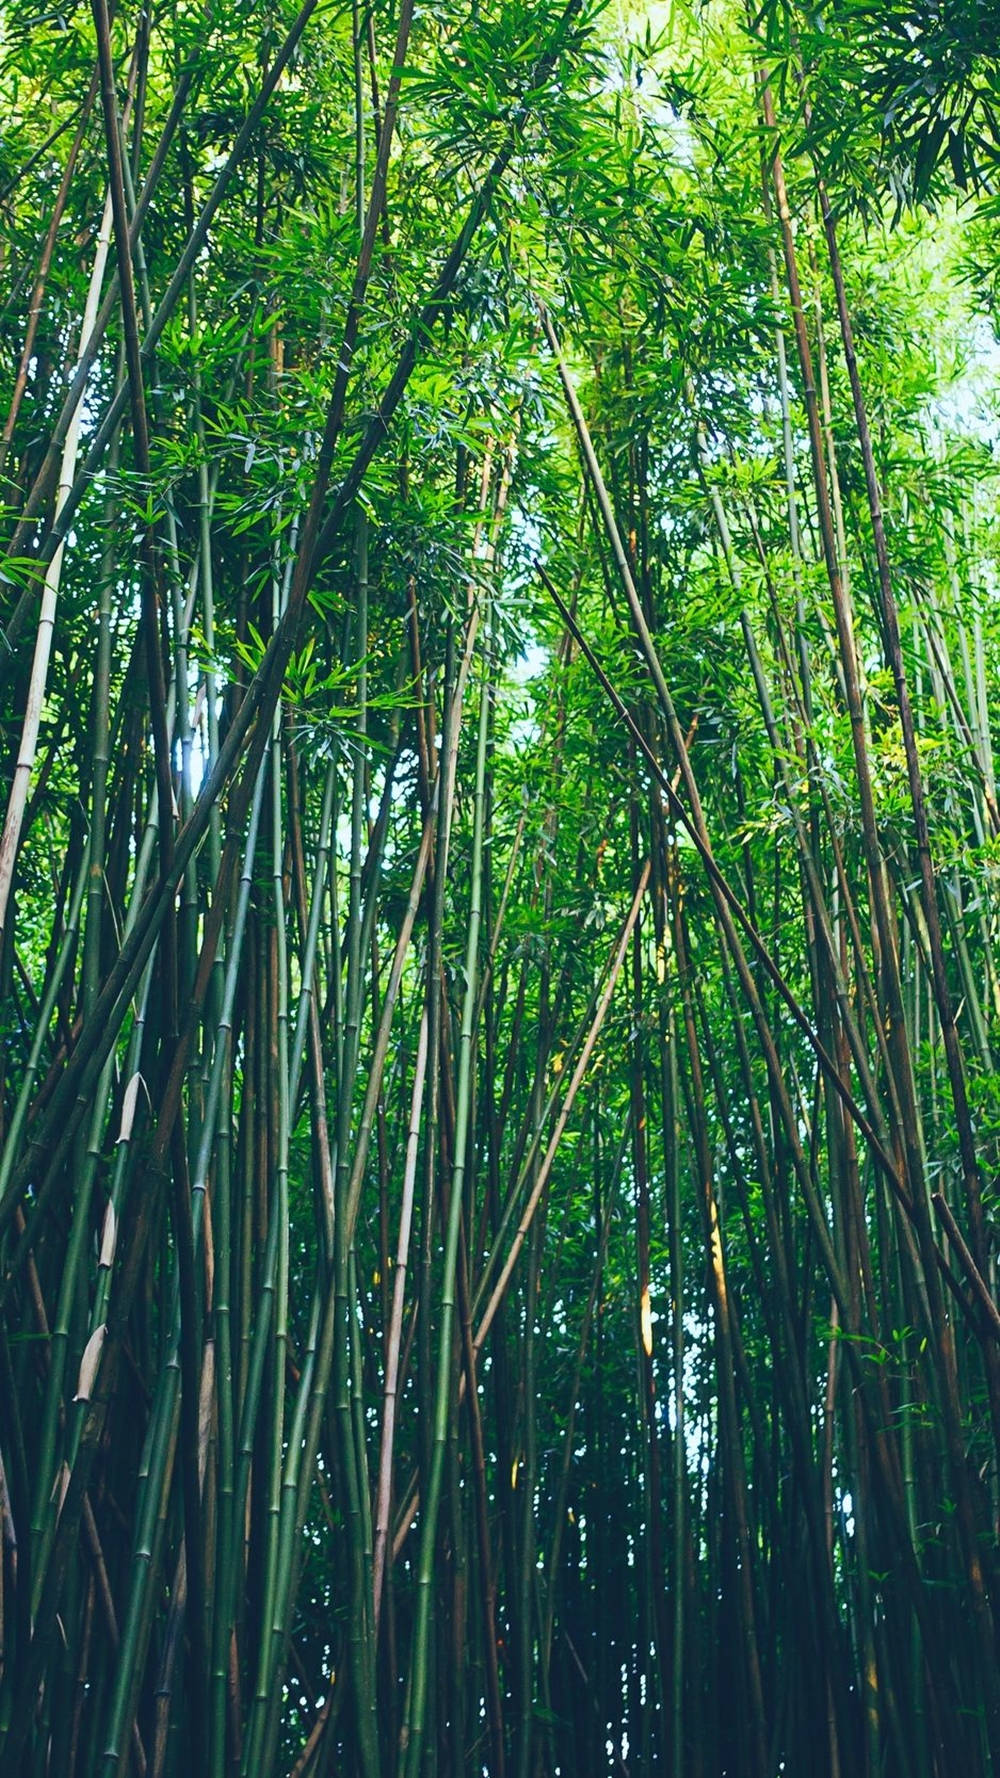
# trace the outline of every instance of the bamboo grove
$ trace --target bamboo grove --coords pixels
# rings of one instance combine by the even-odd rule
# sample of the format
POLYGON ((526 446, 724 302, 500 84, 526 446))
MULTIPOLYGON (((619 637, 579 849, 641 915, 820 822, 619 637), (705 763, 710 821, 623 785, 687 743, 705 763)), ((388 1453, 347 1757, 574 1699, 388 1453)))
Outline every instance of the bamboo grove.
POLYGON ((995 20, 916 4, 747 12, 727 1, 642 15, 533 0, 275 0, 0 7, 0 573, 0 1771, 32 1778, 673 1774, 696 1778, 1000 1775, 1000 1301, 997 1288, 1000 826, 991 724, 1000 685, 996 440, 995 20))

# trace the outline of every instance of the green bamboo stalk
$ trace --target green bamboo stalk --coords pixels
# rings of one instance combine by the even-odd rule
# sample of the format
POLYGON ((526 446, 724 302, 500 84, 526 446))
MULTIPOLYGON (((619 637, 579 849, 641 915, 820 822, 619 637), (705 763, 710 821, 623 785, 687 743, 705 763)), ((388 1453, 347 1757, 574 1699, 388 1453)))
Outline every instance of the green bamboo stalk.
POLYGON ((455 1300, 455 1282, 463 1189, 469 1143, 474 1015, 477 995, 483 859, 484 805, 490 693, 490 667, 487 655, 481 669, 468 930, 465 957, 465 988, 459 1049, 454 1150, 443 1259, 431 1461, 421 1523, 417 1608, 407 1709, 401 1734, 400 1755, 407 1778, 419 1778, 426 1716, 432 1579, 444 1458, 452 1396, 452 1337, 455 1300))

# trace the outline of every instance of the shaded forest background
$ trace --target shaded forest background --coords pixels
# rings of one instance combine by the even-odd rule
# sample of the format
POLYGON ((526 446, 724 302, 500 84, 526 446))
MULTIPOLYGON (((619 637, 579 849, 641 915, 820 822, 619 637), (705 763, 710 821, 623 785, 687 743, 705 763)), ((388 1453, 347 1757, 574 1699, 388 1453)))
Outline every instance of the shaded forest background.
POLYGON ((0 1770, 33 1778, 333 1778, 674 1774, 679 1778, 935 1778, 1000 1773, 1000 1312, 997 1299, 1000 830, 991 721, 1000 697, 997 512, 1000 14, 966 2, 655 8, 647 17, 581 0, 404 0, 7 4, 0 8, 0 783, 0 1770))

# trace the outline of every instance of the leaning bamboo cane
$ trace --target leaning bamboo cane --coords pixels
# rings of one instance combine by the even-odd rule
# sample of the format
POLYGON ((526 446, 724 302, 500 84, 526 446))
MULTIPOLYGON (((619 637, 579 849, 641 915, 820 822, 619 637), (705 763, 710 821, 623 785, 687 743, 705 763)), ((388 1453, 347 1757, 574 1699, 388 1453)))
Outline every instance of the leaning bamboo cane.
POLYGON ((632 903, 616 948, 596 1010, 564 1097, 543 1158, 506 1258, 486 1305, 479 1318, 474 1343, 477 1352, 481 1349, 504 1295, 546 1186, 558 1148, 614 994, 615 986, 649 881, 650 867, 647 861, 640 872, 632 903))
MULTIPOLYGON (((65 546, 62 542, 46 568, 30 682, 20 742, 0 844, 0 943, 3 937, 29 783, 35 760, 50 658, 65 546)), ((81 327, 78 362, 84 358, 93 330, 110 248, 112 220, 110 191, 105 200, 81 327)), ((56 497, 57 516, 65 505, 75 476, 82 426, 82 390, 68 428, 62 454, 56 497)))

